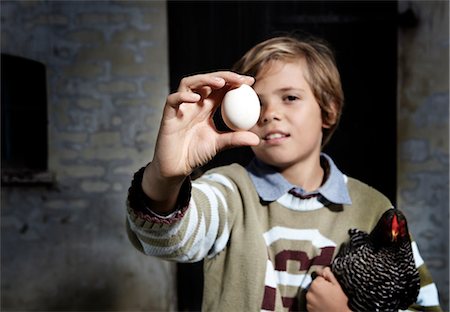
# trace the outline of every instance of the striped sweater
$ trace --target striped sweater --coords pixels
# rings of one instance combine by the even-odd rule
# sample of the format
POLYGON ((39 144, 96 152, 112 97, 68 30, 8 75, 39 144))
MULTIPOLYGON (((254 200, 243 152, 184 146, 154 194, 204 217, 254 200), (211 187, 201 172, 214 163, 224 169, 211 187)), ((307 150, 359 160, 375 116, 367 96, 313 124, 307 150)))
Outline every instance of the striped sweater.
MULTIPOLYGON (((341 245, 348 240, 348 228, 355 228, 370 232, 384 211, 392 206, 387 198, 372 188, 354 179, 341 175, 351 199, 351 204, 336 204, 317 196, 298 196, 293 192, 288 192, 274 201, 265 201, 261 199, 246 168, 235 164, 210 170, 194 182, 187 181, 180 197, 181 208, 168 217, 157 216, 145 207, 138 207, 139 203, 129 195, 127 225, 130 239, 138 249, 148 255, 160 257, 167 260, 183 262, 193 262, 204 259, 204 290, 202 307, 203 311, 273 311, 306 310, 305 293, 312 280, 310 274, 319 267, 330 265, 341 245)), ((421 290, 418 300, 419 309, 440 310, 436 288, 416 247, 413 242, 415 260, 421 276, 421 290)), ((130 194, 141 184, 138 177, 130 189, 130 194)))

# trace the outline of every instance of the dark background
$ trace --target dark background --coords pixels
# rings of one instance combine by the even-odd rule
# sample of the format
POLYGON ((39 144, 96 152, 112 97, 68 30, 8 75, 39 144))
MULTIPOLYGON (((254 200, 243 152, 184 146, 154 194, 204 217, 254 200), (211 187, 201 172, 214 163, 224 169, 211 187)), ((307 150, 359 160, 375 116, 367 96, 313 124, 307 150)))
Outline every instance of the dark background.
MULTIPOLYGON (((395 204, 396 196, 396 113, 397 67, 397 27, 406 27, 415 20, 406 15, 398 16, 397 1, 252 1, 168 1, 170 86, 172 91, 176 90, 181 78, 196 73, 228 69, 249 49, 257 43, 275 35, 295 32, 300 35, 310 35, 326 39, 334 50, 343 85, 345 100, 344 109, 340 125, 324 151, 330 155, 344 174, 359 179, 381 191, 395 204)), ((178 264, 179 310, 200 310, 202 282, 201 277, 201 263, 192 265, 178 264)), ((221 152, 204 169, 233 162, 247 163, 253 155, 248 147, 221 152)), ((223 125, 217 120, 219 130, 223 125)))

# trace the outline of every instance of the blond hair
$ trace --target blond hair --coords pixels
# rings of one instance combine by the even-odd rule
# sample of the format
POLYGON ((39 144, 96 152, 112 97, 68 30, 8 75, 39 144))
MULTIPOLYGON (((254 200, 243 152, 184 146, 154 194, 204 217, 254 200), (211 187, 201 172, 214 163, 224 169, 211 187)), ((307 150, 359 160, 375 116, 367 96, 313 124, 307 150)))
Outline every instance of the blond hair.
POLYGON ((330 127, 323 129, 322 147, 326 144, 337 127, 342 112, 344 97, 339 73, 336 65, 335 58, 333 53, 325 42, 314 39, 299 40, 293 36, 282 36, 269 39, 258 44, 252 48, 233 66, 233 70, 239 73, 256 77, 260 74, 265 65, 272 61, 277 60, 285 62, 291 62, 301 58, 305 59, 307 66, 307 73, 305 78, 309 85, 321 109, 323 122, 330 127))

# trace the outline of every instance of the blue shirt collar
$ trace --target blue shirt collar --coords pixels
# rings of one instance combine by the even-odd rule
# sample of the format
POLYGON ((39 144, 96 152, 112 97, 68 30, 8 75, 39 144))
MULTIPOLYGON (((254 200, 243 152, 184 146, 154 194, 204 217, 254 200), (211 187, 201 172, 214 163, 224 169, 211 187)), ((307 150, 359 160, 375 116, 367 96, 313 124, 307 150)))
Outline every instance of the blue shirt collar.
POLYGON ((262 200, 267 202, 271 202, 276 200, 285 194, 291 191, 306 197, 317 194, 333 204, 351 204, 351 199, 348 192, 346 181, 346 177, 337 167, 328 155, 321 153, 321 161, 324 162, 328 169, 324 171, 328 173, 325 183, 316 190, 312 192, 307 192, 301 188, 290 183, 278 172, 272 167, 263 162, 255 157, 246 168, 250 177, 254 184, 257 192, 262 200))

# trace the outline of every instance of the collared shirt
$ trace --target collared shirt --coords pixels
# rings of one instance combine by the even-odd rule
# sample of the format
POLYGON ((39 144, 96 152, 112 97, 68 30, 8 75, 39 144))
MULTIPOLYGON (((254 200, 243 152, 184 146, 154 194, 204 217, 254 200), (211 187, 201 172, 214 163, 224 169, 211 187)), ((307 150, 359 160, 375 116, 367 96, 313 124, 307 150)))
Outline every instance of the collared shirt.
POLYGON ((328 155, 321 153, 321 163, 325 164, 326 168, 325 172, 328 172, 325 178, 325 182, 316 190, 312 192, 307 192, 299 186, 294 185, 289 182, 278 172, 272 167, 263 162, 255 157, 246 168, 253 183, 260 197, 263 201, 270 202, 275 201, 287 193, 291 193, 295 196, 302 198, 308 198, 313 196, 317 196, 321 197, 330 203, 350 205, 352 202, 348 190, 346 182, 347 178, 337 167, 328 155))

